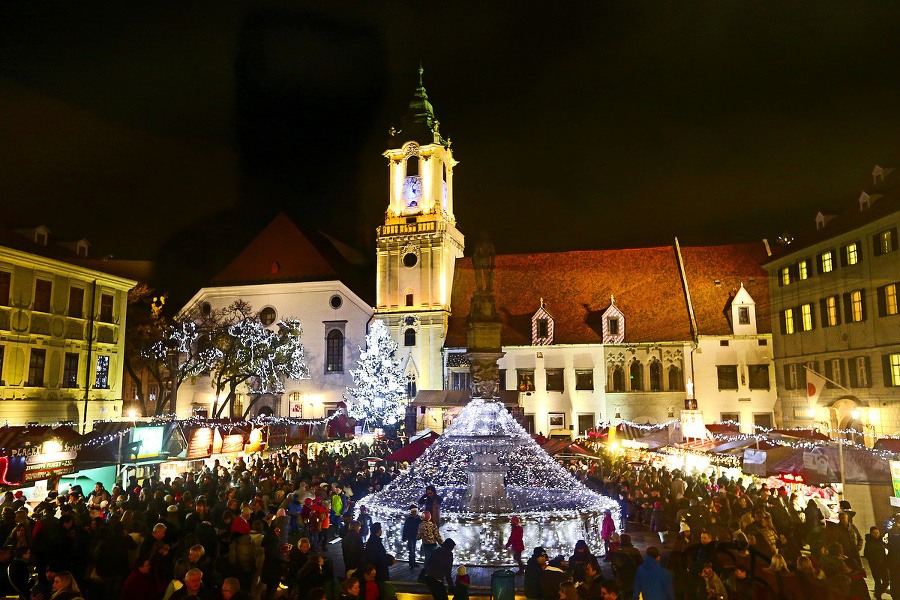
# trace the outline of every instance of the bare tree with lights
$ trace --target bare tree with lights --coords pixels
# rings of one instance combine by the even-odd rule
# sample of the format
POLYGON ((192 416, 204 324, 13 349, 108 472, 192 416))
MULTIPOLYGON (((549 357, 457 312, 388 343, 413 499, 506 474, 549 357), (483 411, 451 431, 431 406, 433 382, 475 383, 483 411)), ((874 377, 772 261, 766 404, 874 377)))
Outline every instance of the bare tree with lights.
POLYGON ((240 416, 245 417, 263 395, 284 393, 284 379, 309 379, 309 371, 305 361, 305 353, 301 342, 302 328, 298 319, 281 319, 274 330, 267 328, 247 302, 237 301, 219 313, 214 343, 219 355, 212 369, 215 373, 213 384, 217 398, 224 397, 215 407, 214 416, 221 417, 227 405, 231 415, 235 416, 237 393, 238 386, 245 383, 252 397, 240 416))
POLYGON ((137 382, 143 381, 139 373, 146 373, 149 380, 156 384, 157 394, 155 398, 145 396, 143 386, 137 386, 138 400, 143 407, 145 414, 156 416, 177 412, 177 390, 187 380, 209 370, 220 357, 218 350, 211 345, 215 323, 195 308, 173 319, 166 318, 162 310, 166 296, 153 296, 153 290, 142 283, 128 293, 128 332, 126 336, 125 367, 132 379, 137 382))
POLYGON ((368 428, 379 427, 395 430, 399 425, 405 413, 405 380, 397 353, 400 347, 391 337, 386 325, 380 320, 374 320, 366 339, 366 350, 360 349, 360 357, 357 364, 358 368, 350 371, 355 387, 347 388, 347 393, 356 400, 350 401, 349 415, 358 419, 365 419, 368 428))

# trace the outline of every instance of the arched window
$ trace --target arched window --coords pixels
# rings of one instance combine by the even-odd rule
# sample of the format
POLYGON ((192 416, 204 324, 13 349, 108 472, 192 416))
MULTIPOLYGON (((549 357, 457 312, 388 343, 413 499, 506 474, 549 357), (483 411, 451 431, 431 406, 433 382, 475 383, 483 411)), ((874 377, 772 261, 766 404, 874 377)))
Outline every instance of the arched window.
POLYGON ((613 368, 612 377, 612 386, 614 392, 625 392, 624 377, 624 371, 621 366, 617 366, 613 368))
POLYGON ((414 155, 409 157, 406 164, 406 177, 415 176, 420 175, 419 168, 419 157, 414 155))
POLYGON ((414 328, 409 328, 404 331, 404 346, 409 347, 416 346, 416 332, 414 328))
POLYGON ((657 361, 651 362, 649 367, 650 383, 650 391, 662 391, 662 369, 661 364, 657 361))
POLYGON ((668 374, 668 387, 669 391, 679 391, 683 390, 683 380, 681 371, 678 366, 673 365, 669 367, 668 374))
POLYGON ((630 389, 633 391, 641 391, 643 388, 643 367, 640 362, 634 361, 630 367, 630 389))
POLYGON ((414 399, 417 393, 416 377, 414 373, 408 373, 406 376, 406 388, 407 398, 410 400, 414 399))
POLYGON ((343 359, 344 337, 340 330, 334 329, 329 332, 327 336, 326 351, 326 371, 331 372, 343 372, 343 359))

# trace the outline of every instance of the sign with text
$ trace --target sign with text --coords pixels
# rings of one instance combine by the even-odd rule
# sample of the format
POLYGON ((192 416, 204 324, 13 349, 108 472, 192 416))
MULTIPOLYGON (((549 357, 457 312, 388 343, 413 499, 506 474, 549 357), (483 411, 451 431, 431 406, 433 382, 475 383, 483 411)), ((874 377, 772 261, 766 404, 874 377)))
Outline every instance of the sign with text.
POLYGON ((894 497, 900 498, 900 461, 889 461, 891 476, 893 487, 894 497))
POLYGON ((75 472, 75 462, 76 452, 72 451, 65 451, 48 454, 40 454, 29 456, 26 460, 25 468, 22 481, 23 483, 36 481, 73 473, 75 472))
POLYGON ((132 443, 140 443, 140 447, 137 449, 135 458, 139 459, 158 456, 162 449, 165 426, 154 426, 152 427, 135 427, 132 431, 132 443))
POLYGON ((682 410, 680 414, 682 429, 682 433, 684 437, 690 439, 695 438, 700 439, 704 439, 708 437, 708 433, 703 418, 703 413, 699 410, 682 410))
POLYGON ((213 440, 213 432, 211 428, 205 427, 193 429, 190 437, 186 454, 187 459, 192 459, 208 457, 211 452, 213 440))

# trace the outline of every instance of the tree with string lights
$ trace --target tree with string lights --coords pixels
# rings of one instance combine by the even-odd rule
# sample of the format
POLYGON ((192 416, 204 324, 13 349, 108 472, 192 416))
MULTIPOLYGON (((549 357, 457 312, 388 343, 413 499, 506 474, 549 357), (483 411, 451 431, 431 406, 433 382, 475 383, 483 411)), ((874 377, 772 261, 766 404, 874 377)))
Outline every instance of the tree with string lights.
POLYGON ((405 380, 398 356, 399 346, 391 337, 386 325, 380 320, 374 320, 366 339, 366 350, 361 349, 357 369, 349 371, 356 387, 347 388, 347 393, 355 399, 350 402, 349 415, 358 419, 365 419, 367 428, 384 428, 395 431, 402 422, 405 412, 405 380))

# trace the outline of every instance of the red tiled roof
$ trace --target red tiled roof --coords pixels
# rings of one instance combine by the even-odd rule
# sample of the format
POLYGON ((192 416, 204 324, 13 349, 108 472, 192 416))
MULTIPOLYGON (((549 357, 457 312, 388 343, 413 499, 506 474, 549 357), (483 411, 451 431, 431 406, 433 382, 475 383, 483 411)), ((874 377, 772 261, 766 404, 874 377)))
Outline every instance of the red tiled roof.
POLYGON ((742 284, 756 304, 757 329, 759 333, 769 333, 771 328, 767 273, 760 265, 767 257, 764 245, 760 243, 702 247, 682 247, 681 251, 698 329, 700 335, 726 335, 732 332, 731 326, 726 317, 725 308, 729 306, 732 295, 737 292, 742 284))
POLYGON ((326 257, 323 253, 284 213, 280 213, 232 262, 228 267, 212 279, 211 284, 218 285, 244 283, 270 283, 284 281, 310 281, 340 279, 332 258, 326 257))
MULTIPOLYGON (((541 297, 554 317, 554 344, 593 344, 602 342, 601 317, 610 304, 610 294, 625 317, 625 343, 631 343, 692 340, 691 329, 683 286, 674 247, 664 247, 496 256, 494 285, 498 311, 503 321, 502 342, 504 346, 531 345, 531 317, 539 309, 541 297)), ((766 273, 758 265, 765 257, 762 243, 701 248, 681 248, 700 334, 714 335, 731 332, 723 311, 734 287, 743 283, 757 304, 757 323, 761 332, 769 332, 768 301, 766 273), (721 286, 715 286, 714 279, 720 279, 721 286)), ((457 259, 451 298, 452 314, 445 343, 447 347, 466 347, 466 322, 474 289, 474 275, 471 258, 457 259)))

